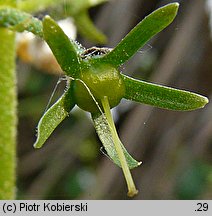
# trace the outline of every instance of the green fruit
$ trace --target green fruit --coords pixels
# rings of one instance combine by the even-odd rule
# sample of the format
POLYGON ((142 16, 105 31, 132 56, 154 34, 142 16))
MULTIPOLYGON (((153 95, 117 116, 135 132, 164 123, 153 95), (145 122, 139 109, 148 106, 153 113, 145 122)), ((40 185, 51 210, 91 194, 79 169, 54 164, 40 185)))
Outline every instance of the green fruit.
POLYGON ((109 65, 96 64, 88 67, 84 69, 81 73, 79 80, 74 80, 74 95, 76 103, 80 108, 86 111, 93 113, 99 111, 96 101, 101 108, 102 108, 101 104, 101 100, 104 96, 108 96, 109 103, 111 108, 119 104, 120 101, 123 97, 125 93, 125 87, 121 75, 117 69, 109 65))

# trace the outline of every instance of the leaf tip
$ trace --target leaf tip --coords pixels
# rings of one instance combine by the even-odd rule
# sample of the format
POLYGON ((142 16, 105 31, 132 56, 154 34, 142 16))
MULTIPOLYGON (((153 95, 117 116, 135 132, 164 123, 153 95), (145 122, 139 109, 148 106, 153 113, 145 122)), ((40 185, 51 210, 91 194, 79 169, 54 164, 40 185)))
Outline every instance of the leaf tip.
POLYGON ((180 4, 178 2, 174 2, 174 3, 167 4, 167 7, 169 7, 175 10, 178 10, 180 4))
POLYGON ((36 141, 33 145, 34 148, 37 149, 41 148, 42 147, 38 145, 36 141))
POLYGON ((209 103, 209 99, 207 97, 194 93, 190 93, 191 95, 191 100, 189 104, 189 107, 186 109, 184 110, 190 111, 198 109, 204 108, 207 103, 209 103))
POLYGON ((176 3, 173 3, 173 9, 175 10, 175 14, 177 14, 180 4, 178 2, 174 2, 176 3))
POLYGON ((138 162, 138 166, 139 166, 143 163, 141 162, 142 161, 138 162))
POLYGON ((204 108, 206 104, 210 103, 209 102, 209 99, 207 97, 203 96, 201 96, 201 107, 199 108, 204 108))
MULTIPOLYGON (((43 26, 47 27, 51 25, 52 26, 55 22, 49 15, 45 15, 42 21, 43 22, 43 26)), ((51 28, 52 28, 52 27, 51 26, 51 28)))
POLYGON ((175 8, 179 8, 179 5, 181 5, 177 2, 173 2, 175 3, 171 3, 175 8))
POLYGON ((168 4, 161 8, 161 9, 165 9, 166 11, 169 15, 172 21, 174 21, 172 20, 176 17, 179 7, 179 3, 177 2, 172 3, 168 4))
POLYGON ((49 19, 50 19, 52 18, 48 15, 45 15, 43 19, 43 21, 49 19))
POLYGON ((129 163, 129 168, 132 169, 139 167, 142 163, 141 161, 138 162, 137 160, 135 164, 133 165, 135 166, 131 166, 129 163))
POLYGON ((41 148, 43 145, 44 144, 40 142, 40 138, 38 136, 34 144, 33 145, 34 148, 37 149, 41 148))

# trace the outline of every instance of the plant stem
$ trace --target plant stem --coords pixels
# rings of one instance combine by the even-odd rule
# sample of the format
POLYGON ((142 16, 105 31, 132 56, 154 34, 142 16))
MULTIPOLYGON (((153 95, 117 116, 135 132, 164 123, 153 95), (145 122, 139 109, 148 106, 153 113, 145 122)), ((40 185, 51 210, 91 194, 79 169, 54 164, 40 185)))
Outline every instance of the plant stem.
POLYGON ((109 125, 113 139, 116 151, 118 155, 125 178, 127 183, 128 189, 128 196, 132 197, 138 193, 138 191, 136 188, 129 168, 122 148, 120 144, 121 142, 118 136, 113 119, 112 114, 111 116, 110 108, 107 96, 104 96, 102 100, 101 101, 104 109, 105 115, 109 125))
MULTIPOLYGON (((16 156, 16 148, 15 144, 16 136, 16 127, 17 123, 16 112, 16 89, 15 66, 15 33, 3 28, 0 28, 0 91, 0 199, 15 199, 15 178, 16 156)), ((12 6, 12 4, 14 1, 10 1, 12 6)))

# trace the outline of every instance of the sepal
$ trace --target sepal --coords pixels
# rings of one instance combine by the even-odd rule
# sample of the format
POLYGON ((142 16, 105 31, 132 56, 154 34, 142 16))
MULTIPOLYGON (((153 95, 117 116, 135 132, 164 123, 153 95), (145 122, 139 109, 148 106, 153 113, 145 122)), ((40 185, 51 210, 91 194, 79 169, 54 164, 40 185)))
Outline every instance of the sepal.
POLYGON ((72 88, 69 88, 68 91, 63 94, 44 114, 40 120, 37 127, 37 139, 33 146, 36 148, 41 148, 45 142, 56 128, 69 114, 69 113, 73 107, 74 107, 75 103, 72 96, 72 88))

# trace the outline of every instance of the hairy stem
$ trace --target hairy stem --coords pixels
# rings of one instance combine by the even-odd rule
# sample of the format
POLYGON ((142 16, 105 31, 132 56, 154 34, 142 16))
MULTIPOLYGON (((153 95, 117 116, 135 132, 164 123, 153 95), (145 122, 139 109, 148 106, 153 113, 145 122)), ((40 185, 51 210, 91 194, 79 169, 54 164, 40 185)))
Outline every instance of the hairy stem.
POLYGON ((132 197, 133 196, 137 194, 138 192, 136 188, 129 168, 122 148, 120 144, 121 142, 118 136, 114 123, 110 110, 110 108, 107 96, 104 96, 104 97, 101 101, 104 109, 105 115, 109 125, 113 139, 116 151, 118 155, 125 178, 127 183, 128 189, 128 196, 132 197))
MULTIPOLYGON (((16 156, 16 148, 15 144, 16 136, 16 127, 17 123, 16 112, 16 88, 15 65, 15 33, 9 30, 0 27, 0 91, 0 199, 15 199, 15 178, 16 156)), ((5 2, 12 6, 15 6, 15 1, 8 1, 5 2)), ((0 1, 1 6, 3 2, 0 1)))

